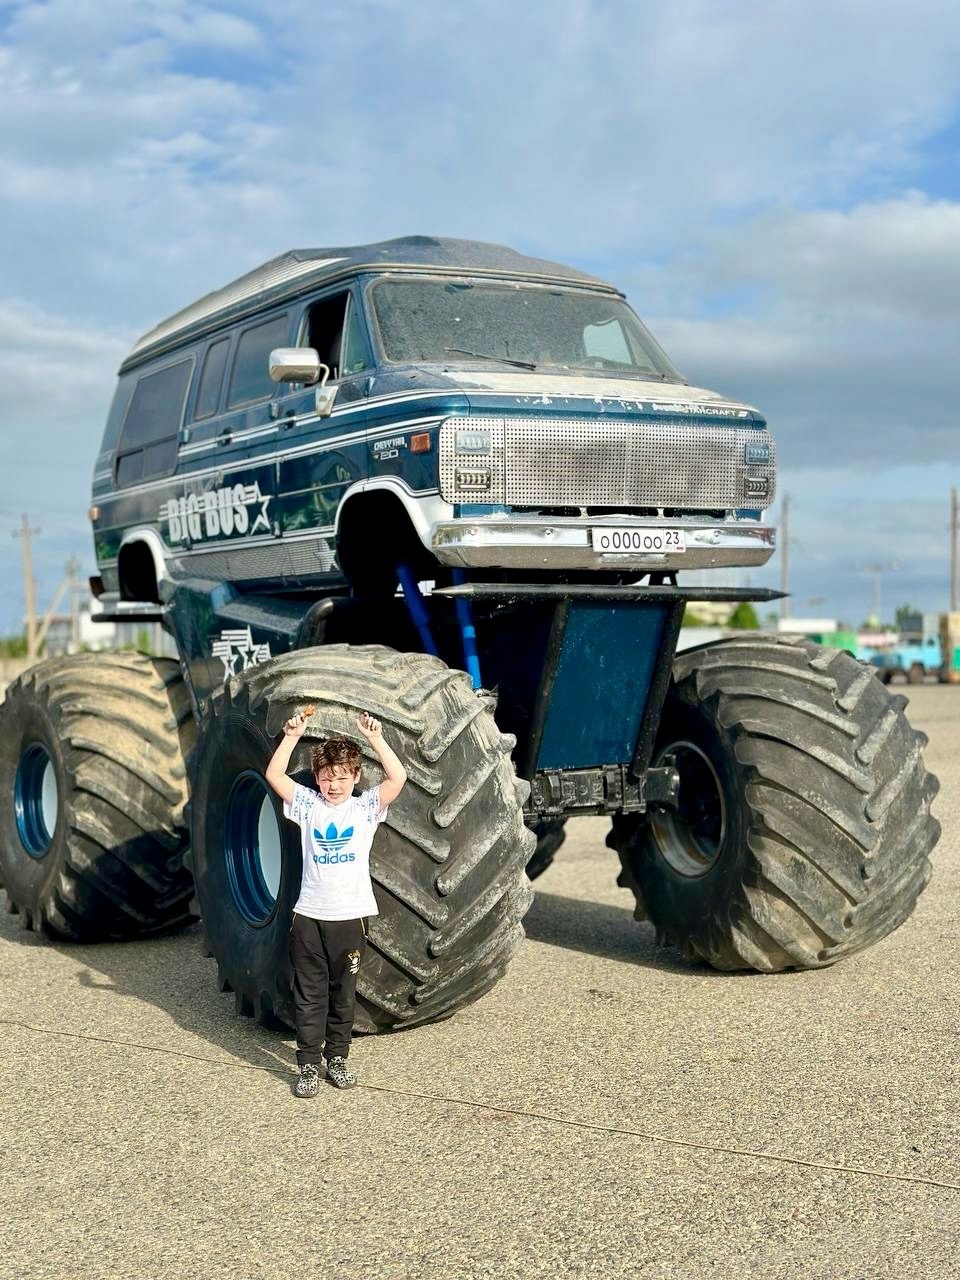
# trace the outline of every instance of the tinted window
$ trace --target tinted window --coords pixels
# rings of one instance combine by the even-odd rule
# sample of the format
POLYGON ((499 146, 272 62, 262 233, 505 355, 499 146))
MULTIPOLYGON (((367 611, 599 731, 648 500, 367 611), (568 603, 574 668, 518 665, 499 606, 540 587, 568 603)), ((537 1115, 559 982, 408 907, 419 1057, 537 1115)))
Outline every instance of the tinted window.
POLYGON ((154 476, 167 474, 173 470, 176 462, 178 445, 176 436, 147 447, 143 451, 143 475, 145 479, 154 476))
POLYGON ((136 383, 136 378, 133 373, 121 374, 110 409, 101 447, 104 451, 115 448, 120 432, 136 383))
POLYGON ((172 472, 176 464, 178 435, 193 362, 187 359, 161 370, 145 375, 138 380, 126 416, 118 449, 116 469, 116 483, 122 486, 172 472))
POLYGON ((184 402, 192 361, 184 360, 179 363, 139 378, 124 424, 120 447, 122 451, 147 444, 177 434, 181 423, 184 402))
POLYGON ((119 458, 117 465, 117 473, 116 480, 118 485, 125 486, 139 481, 143 474, 143 450, 138 449, 119 458))
POLYGON ((201 375, 193 419, 197 420, 214 415, 219 405, 222 381, 229 345, 229 339, 222 339, 213 344, 207 351, 201 375))
POLYGON ((286 344, 289 328, 288 316, 283 315, 244 331, 239 339, 230 382, 227 407, 233 407, 271 396, 275 386, 269 376, 268 367, 269 352, 286 344))

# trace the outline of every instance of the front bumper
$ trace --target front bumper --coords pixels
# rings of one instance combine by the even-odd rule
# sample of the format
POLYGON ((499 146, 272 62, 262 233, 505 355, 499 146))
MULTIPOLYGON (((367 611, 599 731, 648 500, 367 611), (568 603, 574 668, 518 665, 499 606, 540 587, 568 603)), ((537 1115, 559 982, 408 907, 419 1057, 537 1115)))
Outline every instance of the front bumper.
POLYGON ((530 569, 682 570, 764 565, 775 550, 775 529, 750 521, 699 521, 687 519, 656 521, 626 516, 545 518, 540 516, 516 516, 508 518, 465 518, 437 522, 431 529, 429 546, 439 563, 452 566, 530 569), (591 544, 591 529, 602 528, 658 533, 666 529, 681 529, 686 536, 684 552, 597 552, 591 544))

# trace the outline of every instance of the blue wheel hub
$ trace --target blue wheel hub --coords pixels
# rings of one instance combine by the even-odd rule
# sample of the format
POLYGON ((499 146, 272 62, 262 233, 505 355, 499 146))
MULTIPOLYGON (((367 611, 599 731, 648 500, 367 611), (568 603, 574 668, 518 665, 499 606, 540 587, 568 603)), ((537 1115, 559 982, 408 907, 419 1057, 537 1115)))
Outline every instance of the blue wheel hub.
POLYGON ((275 910, 282 877, 282 836, 272 795, 261 775, 254 771, 245 771, 236 778, 227 801, 224 829, 225 856, 229 882, 237 906, 242 916, 252 925, 263 925, 271 918, 275 910))
POLYGON ((38 741, 25 747, 18 765, 15 783, 15 820, 21 844, 30 856, 37 859, 43 858, 49 850, 56 829, 60 806, 59 789, 54 763, 46 747, 38 741))

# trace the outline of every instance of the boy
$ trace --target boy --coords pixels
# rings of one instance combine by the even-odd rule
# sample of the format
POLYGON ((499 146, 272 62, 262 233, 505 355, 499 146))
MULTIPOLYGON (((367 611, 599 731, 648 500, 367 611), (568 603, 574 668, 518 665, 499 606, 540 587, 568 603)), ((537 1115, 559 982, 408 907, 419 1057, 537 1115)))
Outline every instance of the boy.
POLYGON ((381 723, 366 712, 355 722, 375 752, 385 773, 384 781, 354 798, 353 792, 360 775, 361 752, 355 743, 343 738, 325 739, 312 750, 312 771, 319 793, 294 782, 286 773, 294 749, 305 731, 307 712, 299 712, 284 724, 284 736, 266 769, 266 780, 283 801, 283 815, 300 826, 303 858, 302 888, 294 908, 290 949, 293 970, 299 1076, 294 1092, 300 1098, 315 1098, 319 1090, 321 1057, 326 1057, 326 1078, 338 1088, 352 1088, 358 1077, 346 1068, 355 1007, 356 984, 365 937, 363 918, 378 913, 369 872, 369 854, 377 827, 386 817, 388 805, 401 793, 407 774, 395 753, 383 740, 381 723))

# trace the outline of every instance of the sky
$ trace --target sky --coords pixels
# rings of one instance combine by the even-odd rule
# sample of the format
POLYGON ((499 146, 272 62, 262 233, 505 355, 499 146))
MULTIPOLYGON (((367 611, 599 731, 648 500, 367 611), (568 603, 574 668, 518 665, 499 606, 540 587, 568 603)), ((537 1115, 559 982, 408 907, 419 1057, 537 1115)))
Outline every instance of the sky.
MULTIPOLYGON (((791 611, 862 623, 879 599, 885 617, 904 602, 932 612, 948 608, 950 487, 960 482, 955 446, 960 343, 960 7, 945 0, 737 0, 483 0, 342 0, 207 4, 199 0, 0 0, 0 503, 0 633, 19 631, 24 610, 19 519, 29 515, 39 606, 48 606, 71 554, 95 571, 87 515, 92 469, 119 362, 140 335, 178 308, 288 248, 361 243, 416 233, 493 241, 590 271, 618 285, 690 382, 750 403, 764 412, 778 443, 780 492, 789 494, 791 611)), ((778 557, 750 582, 778 587, 778 557)))

